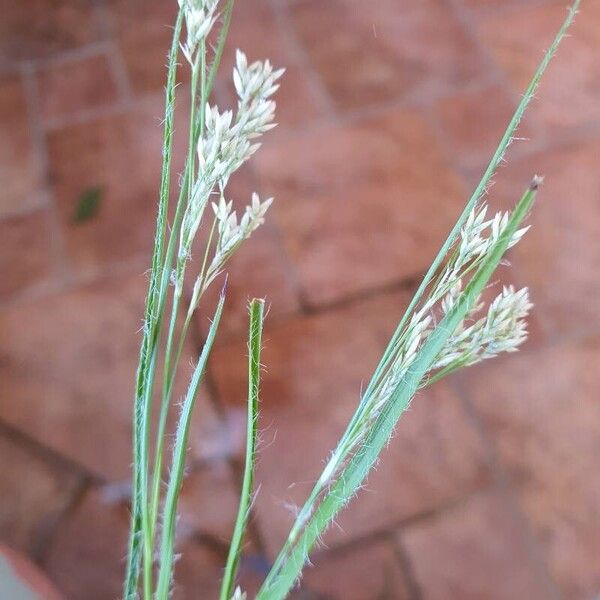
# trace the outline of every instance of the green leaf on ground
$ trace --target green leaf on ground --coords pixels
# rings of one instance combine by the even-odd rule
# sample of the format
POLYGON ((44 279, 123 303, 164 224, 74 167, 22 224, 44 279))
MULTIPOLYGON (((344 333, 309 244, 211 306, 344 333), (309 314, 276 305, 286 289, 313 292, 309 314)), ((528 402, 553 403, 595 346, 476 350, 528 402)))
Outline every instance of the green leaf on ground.
POLYGON ((83 191, 79 196, 72 218, 73 223, 78 224, 86 222, 95 218, 98 214, 103 196, 103 189, 98 186, 93 186, 83 191))

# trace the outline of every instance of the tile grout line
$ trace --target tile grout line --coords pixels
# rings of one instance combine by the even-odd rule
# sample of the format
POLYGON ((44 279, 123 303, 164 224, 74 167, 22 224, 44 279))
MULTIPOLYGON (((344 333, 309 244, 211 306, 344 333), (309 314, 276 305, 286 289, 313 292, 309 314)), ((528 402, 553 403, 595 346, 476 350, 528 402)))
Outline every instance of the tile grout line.
POLYGON ((269 0, 270 8, 275 18, 280 31, 285 39, 288 50, 292 59, 307 77, 308 86, 319 107, 323 112, 327 120, 335 119, 336 115, 334 103, 321 78, 312 65, 309 57, 297 34, 296 29, 291 21, 289 13, 289 6, 277 0, 269 0))
POLYGON ((314 553, 316 557, 323 555, 349 551, 364 544, 384 539, 391 535, 400 535, 403 530, 441 516, 450 511, 466 504, 473 496, 493 489, 493 482, 488 481, 471 487, 462 494, 458 494, 454 497, 440 502, 433 507, 414 512, 383 525, 378 528, 354 537, 330 545, 325 548, 317 549, 314 553))
POLYGON ((38 286, 31 286, 20 293, 16 294, 9 300, 0 302, 0 310, 9 309, 31 302, 35 302, 47 297, 57 296, 63 292, 67 293, 83 287, 90 286, 114 278, 124 277, 130 275, 137 275, 141 276, 148 272, 149 266, 146 262, 142 263, 141 257, 137 256, 123 262, 107 264, 102 268, 91 272, 75 273, 65 281, 47 282, 38 286))
MULTIPOLYGON (((403 98, 390 101, 373 104, 369 106, 343 111, 333 119, 326 117, 315 119, 313 123, 305 127, 301 130, 294 128, 279 133, 275 144, 280 145, 291 140, 316 133, 321 128, 346 127, 360 124, 366 121, 379 118, 395 110, 413 110, 422 111, 429 106, 447 99, 452 99, 460 92, 477 92, 495 83, 492 78, 477 82, 468 84, 459 89, 434 91, 424 96, 419 92, 403 98)), ((541 152, 556 145, 556 139, 575 141, 579 139, 586 140, 591 136, 600 134, 600 124, 577 126, 567 128, 559 134, 535 143, 535 150, 522 153, 541 152)), ((463 170, 470 171, 480 167, 476 166, 463 168, 463 170)), ((533 135, 526 145, 533 146, 533 135)), ((513 99, 517 97, 514 93, 508 93, 509 97, 513 99)))
MULTIPOLYGON (((374 299, 405 291, 410 292, 415 288, 424 275, 423 271, 417 275, 403 278, 387 285, 363 289, 355 294, 345 296, 330 303, 311 305, 305 309, 301 307, 297 310, 292 310, 269 318, 269 323, 278 325, 300 317, 310 318, 325 315, 356 306, 374 299)), ((600 335, 600 329, 592 327, 555 335, 549 335, 545 343, 549 348, 563 343, 578 343, 590 339, 594 339, 600 335)), ((226 345, 241 334, 242 330, 236 329, 221 336, 220 345, 226 345)), ((527 347, 521 350, 520 353, 528 353, 540 351, 539 345, 532 348, 527 347)))
POLYGON ((128 105, 133 102, 133 94, 131 81, 127 69, 123 54, 117 40, 114 23, 107 4, 107 0, 102 0, 97 8, 98 14, 98 19, 107 39, 106 55, 112 75, 116 84, 118 93, 121 103, 128 105))
POLYGON ((107 52, 109 44, 106 39, 101 41, 92 42, 73 48, 64 50, 60 52, 47 57, 37 58, 24 61, 19 61, 20 65, 31 63, 38 69, 57 67, 64 66, 84 60, 101 56, 107 52))
POLYGON ((423 594, 416 575, 413 561, 402 540, 399 533, 392 535, 390 540, 396 559, 400 566, 408 592, 408 600, 422 600, 423 594))
POLYGON ((48 445, 38 440, 34 437, 15 426, 0 419, 0 435, 5 437, 9 440, 21 447, 26 448, 28 452, 32 453, 37 457, 58 469, 64 470, 75 475, 89 480, 99 484, 104 482, 103 478, 90 471, 86 466, 64 455, 59 451, 48 445))
POLYGON ((77 482, 71 495, 68 501, 46 530, 39 537, 32 553, 32 557, 34 561, 40 568, 45 569, 50 549, 61 527, 76 510, 83 500, 88 491, 93 487, 93 483, 88 477, 81 477, 77 482))

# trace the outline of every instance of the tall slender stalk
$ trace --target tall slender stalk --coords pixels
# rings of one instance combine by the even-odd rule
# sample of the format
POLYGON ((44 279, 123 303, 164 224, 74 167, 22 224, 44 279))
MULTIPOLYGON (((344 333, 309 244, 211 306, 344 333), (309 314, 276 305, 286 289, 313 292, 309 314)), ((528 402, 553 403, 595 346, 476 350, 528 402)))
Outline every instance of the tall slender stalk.
MULTIPOLYGON (((169 405, 175 373, 172 370, 171 358, 181 297, 183 292, 182 285, 177 285, 174 289, 171 310, 171 314, 166 341, 163 371, 163 383, 161 405, 157 429, 154 466, 154 472, 152 482, 152 494, 149 512, 151 525, 151 542, 154 543, 155 525, 158 510, 164 441, 169 405)), ((187 195, 186 207, 190 201, 190 196, 193 185, 195 143, 197 92, 200 65, 197 59, 192 66, 192 74, 190 88, 190 100, 191 104, 190 113, 189 138, 185 177, 185 188, 187 195)), ((183 198, 179 199, 178 208, 182 214, 182 205, 183 198)), ((176 220, 175 234, 179 231, 179 219, 176 220)), ((206 90, 201 90, 202 98, 206 90)))
POLYGON ((572 23, 579 7, 581 0, 574 0, 567 16, 549 48, 544 55, 520 101, 504 133, 496 150, 481 179, 441 248, 426 273, 396 329, 373 374, 370 385, 375 385, 389 359, 400 333, 403 329, 409 316, 422 297, 424 293, 458 235, 460 230, 472 209, 485 193, 490 182, 499 167, 508 148, 512 142, 516 131, 531 101, 542 78, 572 23))
POLYGON ((150 380, 154 365, 161 317, 159 285, 161 278, 170 185, 177 62, 178 47, 183 21, 183 11, 180 10, 176 20, 171 48, 169 53, 166 92, 162 171, 159 196, 155 242, 152 259, 148 292, 145 311, 143 336, 137 373, 132 426, 133 458, 131 526, 125 579, 123 593, 124 600, 135 599, 139 574, 142 520, 141 513, 141 493, 144 487, 144 475, 142 471, 142 438, 144 427, 144 413, 147 407, 145 400, 147 387, 152 387, 150 380))
POLYGON ((253 299, 249 306, 250 319, 248 339, 248 398, 245 464, 238 511, 225 568, 220 594, 220 600, 229 600, 233 594, 237 569, 241 552, 243 539, 249 518, 253 492, 254 473, 256 456, 257 428, 260 378, 262 334, 264 311, 264 300, 253 299))

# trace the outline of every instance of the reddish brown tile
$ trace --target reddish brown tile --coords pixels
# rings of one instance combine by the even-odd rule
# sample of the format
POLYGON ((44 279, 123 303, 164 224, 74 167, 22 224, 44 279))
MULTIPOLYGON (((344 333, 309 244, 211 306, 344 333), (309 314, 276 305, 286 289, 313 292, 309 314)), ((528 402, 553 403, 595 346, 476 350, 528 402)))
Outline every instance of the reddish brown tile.
POLYGON ((8 2, 3 5, 3 16, 0 28, 0 62, 44 58, 62 51, 69 50, 100 39, 100 24, 95 3, 88 0, 65 2, 61 0, 24 0, 16 3, 8 2))
POLYGON ((504 497, 494 492, 475 495, 464 504, 446 511, 427 521, 411 526, 400 535, 416 577, 416 582, 421 590, 422 598, 429 600, 472 600, 484 598, 491 600, 504 600, 510 598, 547 599, 553 594, 530 553, 521 524, 508 507, 504 497))
POLYGON ((0 79, 0 184, 2 188, 2 193, 0 197, 0 215, 18 211, 22 208, 36 203, 40 181, 34 158, 34 153, 28 119, 26 98, 23 84, 20 78, 16 76, 5 76, 0 79))
MULTIPOLYGON (((466 169, 487 166, 503 135, 516 107, 508 93, 500 85, 493 85, 480 90, 461 92, 438 101, 434 109, 441 125, 441 129, 455 164, 466 169)), ((530 136, 529 128, 522 124, 517 133, 517 137, 526 138, 530 136)), ((510 160, 510 151, 507 156, 510 160)))
POLYGON ((492 197, 514 202, 522 193, 534 173, 546 176, 529 221, 532 227, 523 242, 516 247, 511 259, 520 282, 530 286, 533 300, 536 305, 535 314, 545 332, 552 335, 574 332, 586 332, 600 326, 600 281, 593 275, 600 260, 600 249, 597 243, 596 224, 600 218, 600 179, 596 167, 600 143, 592 142, 586 144, 565 146, 514 161, 501 171, 492 190, 492 197))
POLYGON ((30 213, 10 217, 0 220, 0 236, 3 249, 0 255, 0 271, 2 275, 0 282, 0 302, 12 299, 16 294, 44 281, 56 273, 56 261, 54 255, 50 222, 51 217, 47 208, 30 213))
POLYGON ((600 340, 596 338, 587 342, 558 345, 543 351, 524 353, 513 359, 491 362, 479 369, 465 372, 463 378, 468 393, 482 417, 487 432, 496 443, 500 461, 507 470, 525 513, 530 519, 550 570, 567 598, 592 598, 600 586, 600 538, 597 534, 597 508, 600 503, 600 488, 596 477, 596 458, 600 452, 600 440, 597 433, 600 422, 600 408, 597 400, 599 384, 597 364, 600 357, 600 340))
POLYGON ((331 600, 362 600, 368 598, 386 598, 398 600, 409 599, 409 595, 399 561, 391 544, 385 541, 368 544, 364 542, 354 549, 343 550, 319 556, 305 569, 300 592, 293 598, 311 598, 310 593, 315 593, 316 597, 331 600))
POLYGON ((64 468, 43 459, 39 453, 26 448, 22 444, 2 436, 0 440, 0 451, 3 467, 0 482, 0 492, 2 499, 0 510, 0 536, 3 542, 18 550, 28 553, 36 553, 58 517, 67 506, 75 492, 77 483, 76 477, 64 468))
POLYGON ((351 6, 339 1, 324 3, 313 1, 292 4, 293 22, 303 45, 325 86, 337 106, 344 109, 389 101, 401 96, 414 82, 417 75, 382 42, 374 34, 369 22, 356 19, 351 6))
MULTIPOLYGON (((171 43, 178 4, 161 0, 109 0, 112 21, 117 41, 121 49, 132 87, 135 93, 159 92, 164 89, 166 78, 166 67, 167 57, 171 43)), ((183 59, 178 74, 180 81, 187 81, 189 68, 183 59)))
MULTIPOLYGON (((141 267, 147 265, 153 243, 161 162, 162 133, 159 121, 163 108, 158 98, 137 105, 130 111, 54 131, 49 136, 50 167, 54 191, 65 231, 67 251, 78 272, 89 274, 103 271, 107 266, 139 259, 141 267), (98 214, 88 221, 76 223, 73 217, 81 197, 92 188, 100 188, 101 196, 98 214)), ((178 173, 182 167, 181 155, 175 153, 173 172, 178 173)), ((174 184, 173 194, 178 190, 174 184)), ((177 141, 184 141, 181 135, 177 141)))
MULTIPOLYGON (((140 338, 139 332, 146 289, 145 277, 139 276, 100 281, 94 284, 4 310, 0 315, 0 372, 5 400, 0 405, 0 418, 97 474, 111 480, 127 480, 130 474, 131 454, 130 429, 135 370, 138 358, 140 338)), ((189 363, 196 354, 188 345, 182 358, 181 376, 175 394, 176 399, 184 393, 190 371, 189 363)), ((202 414, 201 427, 207 427, 215 417, 208 404, 206 394, 202 394, 197 403, 197 411, 202 414)))
MULTIPOLYGON (((221 340, 224 336, 236 335, 244 337, 248 328, 248 303, 254 297, 265 298, 269 313, 274 318, 296 311, 298 304, 293 288, 290 274, 287 270, 285 259, 281 254, 280 244, 273 229, 265 224, 232 258, 227 268, 227 291, 225 307, 219 331, 221 340)), ((196 317, 202 332, 207 333, 210 323, 207 318, 208 312, 216 301, 225 279, 221 279, 215 282, 208 292, 196 317)))
POLYGON ((103 600, 119 597, 122 588, 129 522, 128 514, 124 507, 109 502, 99 490, 89 490, 84 496, 72 514, 63 521, 47 551, 44 567, 62 592, 71 600, 103 600))
MULTIPOLYGON (((405 297, 393 295, 320 316, 296 319, 267 327, 264 335, 265 349, 262 361, 266 370, 263 378, 261 408, 262 447, 258 464, 257 484, 262 485, 257 505, 258 517, 269 553, 275 553, 289 529, 293 516, 289 506, 297 504, 305 498, 356 405, 361 387, 372 368, 405 304, 405 297)), ((445 385, 420 394, 402 420, 396 437, 383 456, 381 466, 368 481, 367 488, 338 520, 339 528, 332 528, 325 540, 335 543, 383 528, 403 518, 446 502, 481 484, 486 476, 481 445, 457 399, 445 385)), ((220 398, 235 410, 244 406, 246 391, 246 346, 241 341, 216 348, 212 368, 220 398)))
POLYGON ((180 548, 181 555, 175 566, 174 576, 173 595, 173 600, 188 600, 195 597, 200 600, 217 598, 219 596, 220 584, 222 578, 224 563, 224 558, 210 549, 193 542, 190 542, 180 548))
POLYGON ((224 544, 228 544, 232 533, 237 513, 239 497, 231 470, 227 462, 221 460, 209 462, 196 469, 185 479, 182 490, 179 507, 178 534, 183 540, 189 533, 199 533, 211 536, 224 544))
POLYGON ((223 67, 226 71, 233 67, 236 48, 245 51, 252 60, 268 58, 276 64, 287 57, 287 45, 285 33, 282 32, 276 19, 269 0, 255 0, 252 4, 241 2, 235 5, 227 42, 225 48, 223 67))
POLYGON ((60 117, 68 117, 71 113, 87 109, 108 106, 115 103, 118 98, 117 86, 106 55, 98 55, 75 62, 63 62, 56 64, 50 64, 38 72, 38 81, 42 118, 47 122, 60 117))
POLYGON ((279 125, 276 130, 268 134, 269 139, 276 135, 283 134, 291 129, 310 124, 323 115, 323 109, 315 97, 304 68, 298 66, 290 51, 290 42, 282 31, 268 2, 264 0, 255 0, 251 3, 241 2, 235 6, 229 34, 218 78, 219 84, 224 91, 223 98, 229 106, 236 106, 235 93, 232 82, 232 70, 235 63, 235 50, 239 48, 245 52, 250 61, 269 59, 276 68, 285 67, 286 71, 281 81, 281 86, 275 97, 277 102, 276 121, 279 125))
POLYGON ((483 74, 477 52, 447 6, 439 2, 431 1, 422 7, 399 7, 397 2, 388 1, 371 6, 351 0, 338 0, 324 5, 316 1, 300 2, 292 5, 292 14, 300 39, 333 99, 340 108, 353 108, 402 98, 417 91, 429 92, 463 84, 483 74))
MULTIPOLYGON (((487 70, 477 46, 473 41, 456 10, 446 2, 438 0, 426 0, 416 3, 408 1, 384 0, 376 3, 370 3, 367 7, 368 20, 372 20, 375 34, 385 42, 403 62, 409 72, 413 74, 418 84, 416 91, 426 98, 432 93, 445 92, 449 89, 458 89, 477 80, 487 78, 487 70)), ((359 18, 364 4, 356 0, 351 0, 357 9, 355 13, 359 18)))
POLYGON ((326 112, 322 102, 317 102, 314 91, 310 86, 305 71, 301 68, 287 63, 286 71, 281 80, 281 86, 275 97, 277 103, 276 116, 277 128, 270 133, 270 138, 274 135, 282 135, 293 129, 300 129, 310 125, 324 116, 326 112))
POLYGON ((256 160, 263 193, 278 198, 274 210, 290 256, 298 273, 306 297, 311 304, 327 303, 362 290, 385 285, 415 276, 426 268, 459 212, 463 202, 459 180, 446 164, 431 133, 419 114, 399 109, 372 120, 344 126, 335 126, 297 136, 289 140, 267 144, 256 160))
MULTIPOLYGON (((582 12, 560 49, 543 80, 537 94, 538 99, 531 111, 531 121, 555 135, 558 130, 575 126, 587 126, 600 121, 600 108, 596 98, 600 83, 598 72, 595 68, 598 38, 600 34, 600 6, 596 2, 582 5, 582 12)), ((481 20, 478 29, 482 42, 490 47, 491 51, 507 73, 517 93, 523 92, 544 52, 548 48, 566 13, 566 3, 560 1, 529 7, 521 7, 491 15, 481 20)))

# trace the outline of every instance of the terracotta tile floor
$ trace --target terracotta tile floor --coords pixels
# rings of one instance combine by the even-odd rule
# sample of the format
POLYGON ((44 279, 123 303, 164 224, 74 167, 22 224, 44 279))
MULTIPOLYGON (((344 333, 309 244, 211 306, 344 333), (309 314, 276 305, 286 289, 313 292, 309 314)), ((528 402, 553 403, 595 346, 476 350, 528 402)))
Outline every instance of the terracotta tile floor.
MULTIPOLYGON (((257 476, 261 489, 242 573, 246 589, 255 590, 292 520, 288 506, 300 502, 356 403, 360 389, 423 272, 484 167, 530 73, 564 14, 565 0, 250 0, 239 3, 224 61, 229 71, 235 47, 288 68, 279 97, 279 126, 254 161, 231 182, 234 195, 245 198, 254 189, 277 198, 270 222, 231 264, 229 302, 192 433, 192 461, 181 504, 177 599, 214 599, 235 511, 244 426, 246 298, 264 294, 272 304, 266 326, 262 410, 263 448, 257 476)), ((109 600, 119 595, 126 531, 131 397, 160 162, 163 67, 176 0, 26 0, 6 4, 0 32, 0 540, 28 553, 72 600, 109 600), (91 192, 102 196, 98 215, 83 224, 73 219, 78 197, 91 192)), ((362 495, 330 531, 294 597, 301 599, 496 600, 590 600, 600 595, 600 369, 600 68, 600 1, 589 0, 539 92, 515 144, 490 194, 501 205, 515 199, 534 172, 547 175, 529 234, 501 276, 531 287, 536 310, 531 341, 522 353, 475 368, 419 394, 362 495)), ((223 104, 232 104, 232 87, 226 74, 218 78, 216 94, 223 104)), ((202 315, 186 355, 191 360, 207 327, 202 315)), ((180 165, 183 147, 176 146, 175 161, 180 165)))

